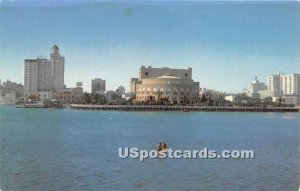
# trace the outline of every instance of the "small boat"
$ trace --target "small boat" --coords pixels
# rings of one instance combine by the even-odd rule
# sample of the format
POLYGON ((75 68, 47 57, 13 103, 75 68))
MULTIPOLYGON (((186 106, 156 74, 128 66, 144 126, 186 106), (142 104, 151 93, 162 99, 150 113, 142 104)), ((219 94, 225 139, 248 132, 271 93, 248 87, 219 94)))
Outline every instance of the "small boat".
POLYGON ((168 152, 168 149, 163 149, 158 151, 159 154, 166 153, 168 152))

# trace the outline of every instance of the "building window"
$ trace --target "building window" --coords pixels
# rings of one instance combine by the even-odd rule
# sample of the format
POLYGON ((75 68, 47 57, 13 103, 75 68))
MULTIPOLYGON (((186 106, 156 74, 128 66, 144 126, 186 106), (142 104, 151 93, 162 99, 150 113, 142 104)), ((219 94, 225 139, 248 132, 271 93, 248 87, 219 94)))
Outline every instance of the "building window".
POLYGON ((148 76, 148 72, 145 72, 145 75, 148 76))
POLYGON ((188 77, 188 73, 185 73, 185 77, 188 77))

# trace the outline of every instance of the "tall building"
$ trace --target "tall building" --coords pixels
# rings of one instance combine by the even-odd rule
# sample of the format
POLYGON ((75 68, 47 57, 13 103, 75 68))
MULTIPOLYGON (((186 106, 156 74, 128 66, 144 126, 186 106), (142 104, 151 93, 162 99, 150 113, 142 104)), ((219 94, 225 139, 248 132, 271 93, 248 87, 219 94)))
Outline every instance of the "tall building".
POLYGON ((167 101, 171 104, 193 104, 198 102, 197 100, 199 97, 199 82, 195 82, 192 78, 192 68, 184 69, 173 69, 164 67, 162 68, 155 68, 142 66, 139 71, 139 78, 132 78, 130 83, 131 93, 133 98, 137 101, 142 102, 155 101, 162 100, 167 101))
POLYGON ((273 97, 277 98, 283 96, 283 92, 281 88, 281 82, 280 84, 281 78, 281 74, 272 74, 274 75, 269 75, 267 78, 267 90, 262 90, 258 91, 260 95, 260 98, 263 99, 269 97, 273 97))
POLYGON ((268 91, 264 92, 269 96, 273 97, 290 96, 300 96, 300 85, 299 87, 300 81, 300 74, 272 74, 274 75, 269 75, 267 81, 268 79, 268 91))
POLYGON ((255 80, 251 82, 248 88, 247 93, 248 96, 254 98, 260 98, 260 94, 259 91, 267 90, 268 87, 264 84, 266 83, 261 82, 260 83, 258 79, 257 81, 257 76, 255 76, 255 80))
POLYGON ((267 97, 271 97, 275 100, 282 97, 286 104, 290 104, 297 105, 300 103, 300 74, 284 74, 281 73, 277 74, 269 75, 267 79, 268 83, 268 90, 260 91, 259 90, 260 96, 260 98, 263 99, 267 97))
POLYGON ((125 94, 125 87, 121 86, 120 86, 116 89, 116 93, 119 95, 121 95, 125 94))
POLYGON ((103 94, 105 92, 106 88, 106 81, 101 79, 102 78, 96 78, 92 80, 91 88, 91 92, 94 93, 103 94))
POLYGON ((273 90, 277 90, 281 89, 280 84, 281 86, 280 79, 281 79, 280 74, 272 74, 274 75, 269 75, 267 79, 268 90, 273 91, 273 90))
POLYGON ((50 56, 50 60, 44 58, 30 59, 25 59, 24 64, 24 93, 25 97, 33 95, 43 98, 48 98, 49 92, 50 91, 62 89, 64 88, 64 65, 65 59, 59 53, 59 49, 57 45, 53 45, 50 56))
POLYGON ((64 87, 64 68, 65 58, 59 55, 59 49, 57 45, 54 45, 52 48, 50 56, 50 61, 52 68, 53 85, 53 89, 56 90, 65 88, 64 87))
POLYGON ((300 74, 282 74, 280 77, 280 83, 281 89, 282 89, 285 96, 300 96, 300 74))

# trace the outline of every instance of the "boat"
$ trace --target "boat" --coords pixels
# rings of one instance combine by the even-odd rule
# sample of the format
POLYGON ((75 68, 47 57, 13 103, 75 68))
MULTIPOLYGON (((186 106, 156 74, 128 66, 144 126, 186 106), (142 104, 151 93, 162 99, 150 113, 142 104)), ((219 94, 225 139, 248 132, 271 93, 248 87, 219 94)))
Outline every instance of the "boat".
POLYGON ((168 151, 167 147, 166 149, 163 149, 157 152, 160 154, 167 153, 168 151))

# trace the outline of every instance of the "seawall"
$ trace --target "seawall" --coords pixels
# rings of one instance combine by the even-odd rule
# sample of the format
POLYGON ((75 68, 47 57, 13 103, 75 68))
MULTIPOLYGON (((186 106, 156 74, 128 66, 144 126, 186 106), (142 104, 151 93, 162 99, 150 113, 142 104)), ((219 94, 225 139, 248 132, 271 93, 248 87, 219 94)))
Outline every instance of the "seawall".
POLYGON ((263 107, 233 106, 192 106, 170 105, 96 105, 76 104, 71 104, 70 107, 71 109, 82 110, 89 110, 112 111, 178 111, 187 112, 198 111, 219 112, 299 112, 299 108, 291 107, 263 107))

